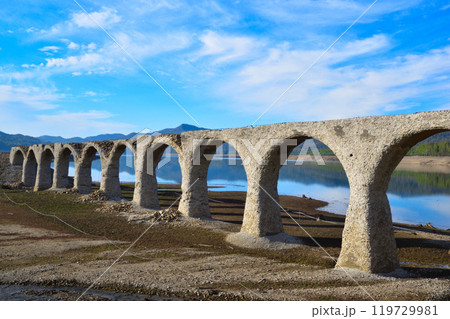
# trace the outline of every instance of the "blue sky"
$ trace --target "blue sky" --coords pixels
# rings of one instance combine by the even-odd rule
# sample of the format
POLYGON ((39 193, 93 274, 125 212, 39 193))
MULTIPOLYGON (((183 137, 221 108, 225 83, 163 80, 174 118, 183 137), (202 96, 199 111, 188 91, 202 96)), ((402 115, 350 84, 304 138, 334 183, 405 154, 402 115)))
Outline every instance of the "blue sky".
MULTIPOLYGON (((153 0, 107 1, 79 0, 80 5, 192 115, 194 121, 88 17, 73 0, 25 0, 21 1, 2 1, 0 14, 0 131, 38 135, 84 136, 116 132, 127 133, 147 128, 155 130, 187 123, 209 128, 237 127, 251 125, 269 105, 321 55, 373 1, 330 0, 326 1, 219 1, 153 0)), ((380 0, 258 121, 257 125, 281 122, 323 120, 359 116, 407 113, 445 109, 450 109, 450 4, 446 1, 397 0, 393 1, 380 0)))

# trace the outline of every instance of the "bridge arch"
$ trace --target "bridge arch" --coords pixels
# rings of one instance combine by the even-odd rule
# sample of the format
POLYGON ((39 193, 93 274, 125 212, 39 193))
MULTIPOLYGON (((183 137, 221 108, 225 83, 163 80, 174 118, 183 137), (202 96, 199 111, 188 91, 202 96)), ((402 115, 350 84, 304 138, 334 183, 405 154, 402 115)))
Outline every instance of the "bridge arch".
POLYGON ((74 185, 74 183, 69 176, 70 159, 71 155, 75 164, 75 171, 78 168, 76 164, 79 157, 79 151, 73 145, 69 144, 62 144, 60 148, 55 148, 54 178, 53 183, 53 188, 59 189, 60 188, 72 188, 74 185))
POLYGON ((202 151, 202 157, 209 156, 205 161, 204 167, 206 178, 205 193, 207 197, 209 209, 213 218, 227 222, 242 225, 244 217, 247 189, 247 179, 246 164, 240 156, 238 142, 234 139, 223 137, 214 140, 213 145, 210 149, 206 148, 202 151), (238 200, 243 202, 242 210, 238 207, 241 205, 236 205, 233 211, 227 212, 222 211, 223 204, 221 199, 215 200, 209 198, 209 187, 213 179, 220 179, 228 180, 232 179, 233 184, 244 182, 245 186, 238 190, 244 194, 238 200), (220 157, 214 160, 214 156, 220 157), (222 176, 227 173, 229 176, 222 176), (223 171, 224 170, 228 171, 228 173, 223 171))
POLYGON ((36 183, 35 188, 37 190, 43 190, 51 188, 53 183, 53 169, 51 168, 51 164, 55 157, 54 154, 54 150, 52 146, 46 145, 40 153, 38 161, 38 166, 36 183))
POLYGON ((104 172, 102 172, 101 190, 105 192, 109 196, 115 198, 122 197, 122 193, 121 188, 119 175, 120 173, 120 161, 121 157, 127 149, 131 152, 132 156, 131 162, 133 170, 135 166, 136 148, 136 142, 124 140, 119 141, 115 142, 110 152, 110 155, 105 164, 104 172))
POLYGON ((34 149, 30 148, 26 156, 23 167, 23 174, 22 178, 23 182, 26 187, 34 187, 36 182, 37 170, 38 167, 36 153, 34 149))
POLYGON ((433 135, 450 130, 449 113, 439 112, 443 116, 436 117, 434 113, 413 114, 402 117, 398 116, 387 118, 377 118, 367 130, 378 133, 370 138, 358 145, 354 144, 353 149, 357 154, 352 174, 349 178, 351 189, 349 206, 342 238, 342 246, 338 262, 339 266, 361 269, 370 272, 390 272, 396 269, 399 265, 392 221, 391 208, 387 192, 392 173, 403 158, 411 148, 419 142, 433 135), (378 127, 389 127, 389 133, 378 127))
POLYGON ((137 144, 136 153, 138 158, 135 162, 136 181, 133 200, 138 205, 146 208, 157 209, 161 208, 158 197, 158 184, 156 176, 156 169, 162 158, 165 150, 169 147, 175 150, 178 156, 178 162, 182 168, 183 150, 181 144, 179 135, 171 135, 147 136, 143 136, 138 139, 137 144))
POLYGON ((375 181, 374 185, 380 187, 382 191, 386 191, 388 187, 391 176, 394 170, 409 151, 413 147, 420 142, 434 135, 448 131, 450 131, 450 124, 447 126, 444 125, 440 127, 426 128, 420 129, 401 136, 393 141, 382 154, 382 157, 375 171, 375 181))
POLYGON ((75 188, 81 193, 86 194, 92 192, 92 163, 98 153, 100 160, 102 173, 104 168, 106 153, 104 149, 101 146, 94 142, 90 142, 85 145, 81 151, 78 161, 75 179, 75 188))
MULTIPOLYGON (((286 133, 277 134, 276 139, 268 140, 260 153, 262 164, 258 165, 253 164, 246 168, 249 181, 249 187, 247 191, 247 199, 243 225, 241 230, 256 236, 262 236, 273 235, 284 231, 282 220, 282 211, 279 199, 278 184, 281 169, 291 153, 298 146, 312 138, 323 143, 330 148, 340 162, 342 157, 340 149, 332 141, 321 135, 313 131, 309 131, 299 132, 286 129, 286 133)), ((346 175, 345 165, 342 166, 346 175)), ((318 158, 322 161, 322 156, 318 158)), ((284 216, 286 219, 291 217, 284 216)))
POLYGON ((26 157, 26 153, 20 148, 15 148, 15 149, 12 154, 11 159, 11 164, 14 165, 22 166, 26 157))
MULTIPOLYGON (((183 140, 183 144, 185 155, 182 162, 183 179, 182 188, 183 192, 180 204, 180 210, 183 214, 191 217, 204 218, 211 218, 210 201, 208 194, 208 176, 212 159, 216 154, 219 148, 223 146, 228 145, 235 149, 236 154, 240 156, 240 146, 237 140, 220 135, 218 136, 195 139, 187 139, 183 140)), ((233 157, 230 161, 236 161, 233 157)), ((243 169, 246 170, 244 162, 243 169)), ((245 175, 247 180, 247 173, 245 175)), ((234 216, 232 219, 236 219, 234 216)))

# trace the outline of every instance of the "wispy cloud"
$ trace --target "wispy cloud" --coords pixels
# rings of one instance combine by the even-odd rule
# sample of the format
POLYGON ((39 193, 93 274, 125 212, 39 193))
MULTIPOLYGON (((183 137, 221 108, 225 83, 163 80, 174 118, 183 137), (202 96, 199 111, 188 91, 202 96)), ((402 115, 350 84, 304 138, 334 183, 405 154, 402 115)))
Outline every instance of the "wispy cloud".
POLYGON ((61 50, 61 48, 57 46, 46 46, 41 48, 40 47, 39 51, 48 52, 48 51, 56 53, 57 52, 60 50, 61 50))
POLYGON ((254 53, 258 52, 259 49, 265 45, 252 37, 240 36, 222 35, 210 30, 209 30, 199 37, 203 47, 194 55, 196 59, 212 56, 213 58, 212 64, 218 64, 243 59, 249 59, 254 57, 254 53))
MULTIPOLYGON (((94 2, 87 7, 89 14, 113 36, 123 48, 184 105, 191 106, 213 126, 233 126, 235 122, 252 121, 299 76, 346 27, 368 7, 372 0, 283 1, 157 0, 138 0, 133 2, 111 1, 105 6, 94 2), (220 120, 207 114, 226 113, 220 120)), ((428 26, 411 23, 415 18, 425 19, 428 13, 436 20, 445 13, 447 3, 437 4, 419 0, 399 0, 395 1, 380 1, 310 70, 263 120, 267 123, 278 121, 311 120, 362 115, 388 114, 399 111, 427 110, 448 105, 449 49, 446 34, 434 35, 440 29, 434 26, 426 37, 415 34, 428 26)), ((14 34, 3 32, 0 36, 19 39, 16 50, 26 53, 25 57, 11 53, 10 42, 2 43, 2 54, 11 55, 0 65, 1 105, 19 106, 39 123, 58 117, 63 120, 71 113, 84 125, 93 125, 92 130, 102 127, 100 122, 114 123, 115 114, 89 113, 90 109, 101 109, 103 99, 111 109, 120 110, 120 104, 133 99, 133 112, 143 114, 172 107, 171 101, 161 100, 152 83, 147 88, 146 76, 84 12, 75 6, 57 4, 54 12, 34 9, 24 15, 11 18, 22 22, 16 26, 12 22, 3 29, 14 29, 14 34)), ((146 127, 145 116, 127 121, 135 121, 146 127)), ((122 111, 117 111, 123 117, 128 116, 122 111)), ((171 116, 165 122, 174 121, 171 116)))
MULTIPOLYGON (((363 1, 349 0, 334 0, 322 1, 306 0, 302 1, 290 0, 285 1, 257 1, 248 5, 250 9, 267 18, 279 24, 285 24, 295 22, 299 22, 303 25, 321 25, 325 26, 349 24, 374 1, 372 0, 363 1)), ((407 9, 416 6, 423 0, 398 0, 396 1, 379 1, 373 9, 369 11, 362 20, 362 23, 374 21, 383 15, 407 9)))
POLYGON ((25 86, 4 85, 0 85, 0 106, 2 109, 15 107, 13 105, 22 105, 34 110, 45 110, 57 108, 56 102, 64 98, 64 94, 57 93, 53 90, 47 89, 41 87, 25 86))
MULTIPOLYGON (((292 90, 285 96, 269 115, 272 119, 280 114, 289 115, 292 120, 315 120, 379 114, 405 109, 420 105, 421 98, 428 98, 434 94, 439 98, 450 97, 449 93, 441 95, 449 90, 450 84, 446 79, 450 70, 450 47, 430 51, 424 54, 400 56, 391 61, 361 66, 348 65, 336 68, 332 65, 337 61, 344 62, 358 53, 367 55, 371 50, 352 50, 354 46, 379 50, 381 45, 359 45, 365 41, 357 43, 347 44, 343 49, 331 52, 329 57, 319 64, 292 90)), ((234 97, 235 101, 232 105, 239 105, 238 111, 258 114, 290 84, 317 52, 303 51, 287 51, 273 50, 268 58, 250 65, 234 76, 219 84, 216 89, 221 95, 234 97)), ((388 43, 379 39, 374 42, 388 43)))
POLYGON ((110 8, 104 7, 99 11, 89 12, 89 16, 83 12, 73 14, 71 21, 77 26, 83 28, 98 28, 98 24, 105 28, 106 28, 121 21, 121 17, 118 15, 116 10, 110 8))

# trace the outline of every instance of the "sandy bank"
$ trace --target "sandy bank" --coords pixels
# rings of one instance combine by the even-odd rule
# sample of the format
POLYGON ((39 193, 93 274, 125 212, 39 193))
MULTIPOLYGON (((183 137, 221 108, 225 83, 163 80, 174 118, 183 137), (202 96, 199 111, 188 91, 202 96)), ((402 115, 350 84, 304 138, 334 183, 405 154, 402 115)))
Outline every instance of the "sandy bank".
MULTIPOLYGON (((444 156, 440 157, 434 156, 405 156, 402 160, 397 167, 396 170, 400 170, 417 172, 450 174, 450 156, 444 156)), ((289 160, 299 160, 309 162, 314 162, 317 160, 312 156, 301 156, 293 155, 289 156, 289 160)), ((335 156, 321 156, 325 162, 339 162, 338 158, 335 156)))

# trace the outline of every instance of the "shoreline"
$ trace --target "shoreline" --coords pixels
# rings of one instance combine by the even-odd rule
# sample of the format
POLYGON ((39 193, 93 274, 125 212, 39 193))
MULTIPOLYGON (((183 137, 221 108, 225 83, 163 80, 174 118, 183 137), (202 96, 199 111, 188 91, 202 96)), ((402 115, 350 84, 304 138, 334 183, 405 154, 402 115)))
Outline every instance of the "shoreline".
MULTIPOLYGON (((402 171, 420 172, 427 173, 435 173, 450 174, 450 156, 405 156, 398 165, 395 170, 402 171)), ((314 156, 310 155, 298 156, 300 155, 291 155, 288 157, 288 161, 301 161, 314 163, 316 160, 314 156)), ((325 156, 321 156, 325 163, 339 163, 338 157, 334 156, 327 156, 323 155, 325 156)), ((221 156, 216 154, 213 158, 217 160, 221 159, 238 158, 240 157, 232 157, 225 155, 221 156)))

